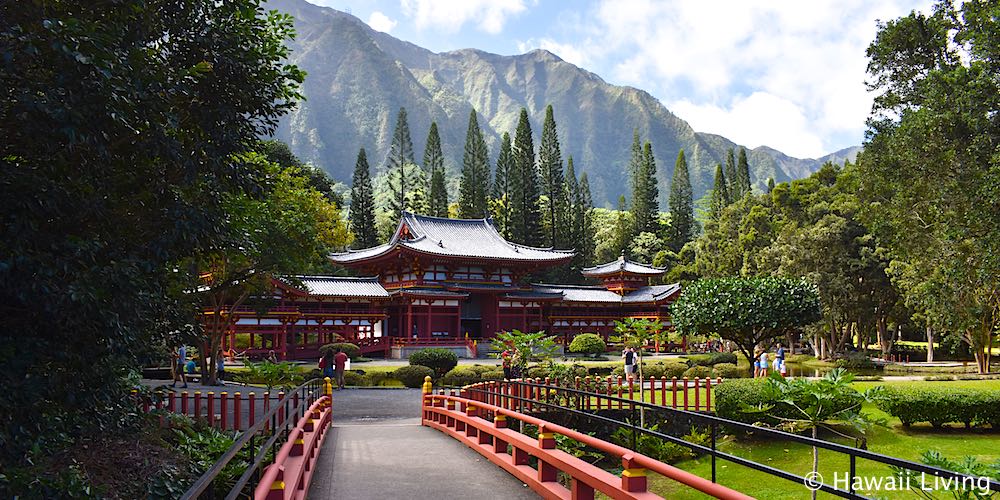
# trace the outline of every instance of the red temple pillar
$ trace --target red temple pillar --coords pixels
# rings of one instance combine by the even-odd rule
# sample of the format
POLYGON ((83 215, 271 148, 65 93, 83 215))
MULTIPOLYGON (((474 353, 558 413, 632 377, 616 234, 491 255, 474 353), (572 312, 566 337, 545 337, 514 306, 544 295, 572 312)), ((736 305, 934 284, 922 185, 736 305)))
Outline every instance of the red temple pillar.
POLYGON ((404 338, 410 339, 412 335, 413 320, 412 303, 412 299, 407 301, 406 319, 405 323, 406 323, 405 329, 403 332, 404 338))
POLYGON ((461 306, 455 306, 455 313, 454 311, 455 319, 455 335, 458 339, 463 337, 461 330, 461 306))
POLYGON ((429 300, 427 307, 427 314, 425 323, 426 325, 425 331, 427 336, 431 336, 431 326, 432 308, 431 304, 434 302, 429 300))
POLYGON ((287 359, 287 338, 288 326, 286 322, 283 322, 278 341, 277 345, 278 349, 277 353, 279 360, 283 361, 287 359))

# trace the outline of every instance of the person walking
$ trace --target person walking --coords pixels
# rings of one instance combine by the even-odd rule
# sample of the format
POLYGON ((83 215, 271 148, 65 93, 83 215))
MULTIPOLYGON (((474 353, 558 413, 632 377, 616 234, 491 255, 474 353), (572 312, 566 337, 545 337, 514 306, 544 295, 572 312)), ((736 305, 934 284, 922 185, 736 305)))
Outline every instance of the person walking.
POLYGON ((324 378, 330 378, 331 380, 335 379, 335 371, 334 367, 335 363, 334 358, 334 352, 328 349, 320 359, 318 364, 324 378))
POLYGON ((180 345, 174 353, 173 358, 174 356, 174 377, 172 383, 172 387, 176 387, 176 383, 178 379, 183 383, 183 388, 188 388, 186 373, 185 375, 187 353, 185 345, 180 345))
POLYGON ((781 343, 777 343, 776 346, 775 370, 783 376, 784 376, 786 372, 785 367, 785 351, 781 343))
POLYGON ((767 377, 768 371, 769 360, 768 354, 766 349, 762 349, 760 356, 759 362, 760 370, 760 377, 767 377))
POLYGON ((753 378, 758 378, 760 375, 759 350, 755 349, 753 355, 752 363, 753 365, 753 378))
POLYGON ((340 348, 337 348, 333 358, 334 364, 334 374, 338 385, 338 389, 344 389, 344 373, 348 359, 348 355, 340 348))
POLYGON ((217 357, 216 362, 217 376, 217 380, 220 385, 224 385, 225 373, 225 358, 220 351, 217 357))
POLYGON ((634 378, 635 364, 636 358, 636 354, 633 348, 628 347, 623 351, 624 367, 624 373, 626 378, 630 379, 634 378))

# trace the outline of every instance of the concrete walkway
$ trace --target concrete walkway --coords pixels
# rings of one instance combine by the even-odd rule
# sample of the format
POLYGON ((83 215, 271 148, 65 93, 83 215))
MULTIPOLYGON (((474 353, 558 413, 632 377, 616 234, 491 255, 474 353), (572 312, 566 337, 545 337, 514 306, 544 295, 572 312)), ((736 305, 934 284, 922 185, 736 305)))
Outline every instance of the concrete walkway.
POLYGON ((334 392, 333 413, 333 427, 324 443, 308 498, 313 499, 350 499, 354 500, 403 498, 412 499, 538 499, 537 495, 525 485, 466 446, 436 430, 421 426, 419 417, 421 396, 419 390, 348 390, 334 392))

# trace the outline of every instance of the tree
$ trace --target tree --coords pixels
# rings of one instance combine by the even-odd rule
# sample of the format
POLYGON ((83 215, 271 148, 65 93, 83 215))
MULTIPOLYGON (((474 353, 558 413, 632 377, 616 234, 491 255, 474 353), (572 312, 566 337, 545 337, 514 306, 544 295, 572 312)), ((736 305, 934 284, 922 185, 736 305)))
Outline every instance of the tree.
POLYGON ((498 332, 496 336, 491 340, 491 347, 498 353, 508 350, 513 352, 512 366, 516 368, 520 374, 525 374, 529 361, 544 361, 550 359, 556 351, 556 344, 553 336, 546 336, 544 331, 534 332, 523 332, 515 330, 498 332))
POLYGON ((579 210, 583 212, 583 237, 580 241, 580 245, 577 249, 578 253, 581 257, 583 265, 594 265, 595 246, 593 216, 593 202, 587 173, 583 172, 580 177, 579 188, 580 205, 579 210))
POLYGON ((484 218, 488 212, 487 200, 489 181, 489 168, 487 147, 477 120, 476 111, 472 110, 470 114, 463 160, 463 164, 459 198, 459 217, 466 219, 484 218))
POLYGON ((572 269, 577 272, 590 263, 593 253, 593 235, 588 220, 591 207, 588 205, 589 192, 586 196, 580 183, 577 178, 572 155, 567 159, 566 184, 566 197, 570 204, 567 208, 569 212, 568 219, 567 241, 571 243, 576 251, 572 263, 572 269))
POLYGON ((349 213, 350 229, 354 236, 354 243, 356 248, 368 248, 378 245, 378 236, 375 225, 375 206, 373 189, 370 176, 370 169, 367 161, 365 149, 361 147, 359 151, 352 180, 351 203, 349 213))
POLYGON ((723 211, 730 203, 730 199, 727 180, 721 165, 721 164, 716 167, 713 188, 710 200, 710 216, 714 221, 720 218, 723 211))
POLYGON ((658 210, 657 193, 655 174, 655 162, 653 158, 651 146, 648 142, 642 147, 637 130, 633 135, 633 141, 629 166, 632 189, 631 209, 635 234, 642 232, 656 232, 657 214, 658 210))
POLYGON ((672 319, 678 332, 684 334, 708 334, 717 333, 721 338, 732 341, 748 359, 753 359, 756 346, 765 346, 789 330, 806 326, 821 318, 819 292, 814 285, 805 281, 779 277, 763 277, 747 278, 731 277, 701 279, 686 287, 672 309, 672 319))
POLYGON ((423 160, 423 168, 430 173, 429 202, 429 214, 436 217, 448 217, 448 197, 445 174, 444 161, 438 129, 436 122, 432 122, 428 135, 423 160))
POLYGON ((631 213, 626 208, 626 203, 624 195, 619 197, 617 216, 614 229, 611 251, 612 255, 606 255, 604 261, 614 260, 619 255, 626 256, 629 249, 629 244, 634 233, 634 220, 631 213))
POLYGON ((736 176, 734 180, 735 191, 732 197, 735 199, 741 198, 745 195, 752 192, 751 185, 751 180, 747 156, 745 148, 741 147, 739 152, 736 169, 736 176))
POLYGON ((522 108, 515 136, 513 152, 514 168, 509 180, 511 196, 511 203, 510 212, 511 238, 515 242, 531 246, 540 246, 542 238, 541 233, 538 176, 535 160, 532 135, 531 129, 526 109, 522 108))
POLYGON ((602 354, 607 351, 607 346, 603 338, 599 335, 592 333, 584 333, 574 337, 569 347, 570 352, 586 354, 590 357, 598 357, 602 354))
POLYGON ((261 141, 254 149, 261 154, 269 161, 283 168, 294 168, 303 176, 308 179, 309 186, 323 194, 328 201, 339 207, 344 207, 343 197, 336 190, 336 184, 325 171, 311 164, 302 162, 285 143, 275 139, 261 141))
POLYGON ((548 232, 548 246, 553 248, 564 247, 565 237, 562 232, 565 228, 565 219, 567 203, 565 196, 563 166, 552 106, 548 104, 544 120, 538 159, 541 176, 542 193, 546 198, 546 208, 543 226, 547 226, 548 232))
POLYGON ((0 282, 16 285, 2 287, 4 327, 0 332, 1 408, 22 410, 0 412, 0 460, 7 470, 58 451, 52 445, 98 428, 109 434, 134 422, 135 409, 122 378, 184 339, 195 339, 196 314, 202 307, 188 291, 197 287, 197 272, 177 265, 198 253, 213 248, 227 231, 221 196, 262 192, 269 179, 245 155, 264 137, 272 136, 279 118, 293 108, 304 74, 289 62, 285 41, 294 34, 290 16, 265 11, 257 1, 233 2, 194 1, 171 4, 168 15, 151 15, 147 1, 125 0, 116 3, 38 2, 4 3, 0 17, 0 136, 0 222, 0 282))
POLYGON ((401 107, 398 114, 386 166, 393 195, 389 202, 389 208, 395 220, 399 220, 403 211, 410 211, 419 209, 419 202, 414 197, 413 191, 420 187, 421 180, 409 166, 415 163, 405 108, 401 107))
POLYGON ((733 148, 728 148, 725 163, 725 168, 724 172, 727 183, 727 188, 728 198, 730 203, 740 198, 740 190, 737 181, 737 170, 736 166, 735 153, 733 148))
POLYGON ((499 233, 506 239, 511 239, 511 176, 514 169, 514 160, 511 148, 511 140, 508 133, 504 132, 501 137, 501 144, 495 170, 491 204, 491 212, 499 233))
POLYGON ((669 242, 671 249, 677 252, 694 236, 695 226, 693 200, 693 192, 690 180, 689 172, 684 151, 681 149, 678 154, 672 179, 669 200, 669 206, 671 218, 671 225, 669 242))
POLYGON ((865 209, 863 216, 887 248, 897 272, 894 277, 911 304, 920 304, 928 324, 938 325, 971 347, 981 373, 989 372, 989 359, 1000 315, 1000 227, 996 223, 1000 193, 1000 160, 995 146, 1000 138, 1000 125, 995 118, 1000 107, 1000 59, 997 55, 1000 26, 993 3, 967 2, 956 8, 953 2, 939 2, 929 14, 915 12, 880 25, 876 40, 868 47, 869 88, 877 93, 866 135, 865 151, 859 160, 860 194, 865 209))

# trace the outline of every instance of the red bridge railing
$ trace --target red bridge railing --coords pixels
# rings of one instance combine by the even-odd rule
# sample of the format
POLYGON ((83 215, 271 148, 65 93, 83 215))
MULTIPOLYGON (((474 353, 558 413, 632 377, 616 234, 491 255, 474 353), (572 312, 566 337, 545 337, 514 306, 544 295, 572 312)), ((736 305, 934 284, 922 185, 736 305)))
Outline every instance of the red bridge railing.
POLYGON ((544 498, 570 498, 584 500, 593 499, 598 491, 612 498, 635 499, 661 498, 647 490, 647 473, 652 472, 671 479, 716 498, 727 499, 747 499, 751 497, 631 450, 538 418, 496 405, 459 396, 430 393, 430 377, 425 384, 425 393, 422 408, 422 424, 439 430, 459 440, 522 481, 544 498), (617 476, 556 448, 556 434, 566 437, 620 459, 624 470, 617 476), (510 424, 512 420, 538 426, 538 438, 534 439, 514 430, 510 424), (557 481, 559 471, 571 477, 569 489, 557 481), (537 458, 537 467, 529 466, 529 457, 537 458), (481 418, 492 414, 492 421, 481 418))

